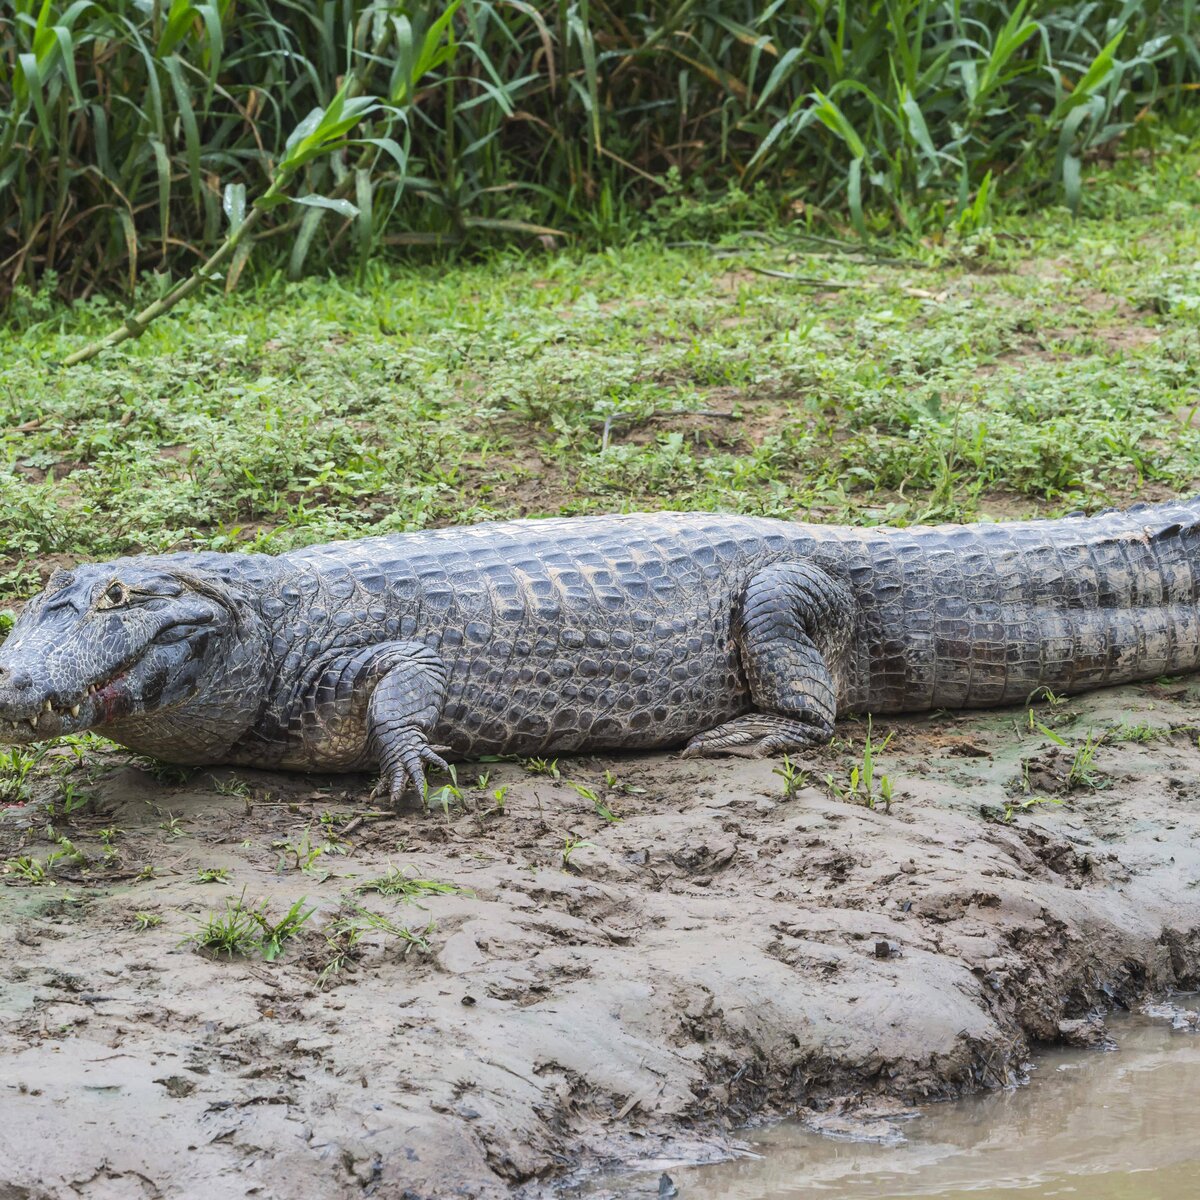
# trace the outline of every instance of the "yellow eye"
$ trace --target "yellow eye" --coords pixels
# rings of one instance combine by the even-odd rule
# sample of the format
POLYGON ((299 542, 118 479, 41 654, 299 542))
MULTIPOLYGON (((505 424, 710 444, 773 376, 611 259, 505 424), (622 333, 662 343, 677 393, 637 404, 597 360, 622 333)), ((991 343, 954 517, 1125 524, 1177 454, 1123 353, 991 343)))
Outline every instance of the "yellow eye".
POLYGON ((126 603, 129 597, 129 591, 121 582, 113 581, 95 604, 97 609, 104 610, 118 607, 126 603))

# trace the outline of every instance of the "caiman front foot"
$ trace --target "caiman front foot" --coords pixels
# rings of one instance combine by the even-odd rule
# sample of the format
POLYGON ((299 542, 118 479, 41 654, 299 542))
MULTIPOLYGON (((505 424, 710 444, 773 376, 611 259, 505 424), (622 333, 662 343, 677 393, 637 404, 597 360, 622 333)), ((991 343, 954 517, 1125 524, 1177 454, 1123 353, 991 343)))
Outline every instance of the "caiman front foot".
POLYGON ((391 802, 397 806, 406 793, 413 791, 424 798, 426 788, 426 770, 429 766, 448 771, 447 763, 429 742, 429 736, 438 722, 445 691, 445 667, 435 654, 422 645, 412 644, 394 658, 393 664, 376 684, 370 700, 368 715, 370 744, 380 771, 379 791, 386 787, 391 802))

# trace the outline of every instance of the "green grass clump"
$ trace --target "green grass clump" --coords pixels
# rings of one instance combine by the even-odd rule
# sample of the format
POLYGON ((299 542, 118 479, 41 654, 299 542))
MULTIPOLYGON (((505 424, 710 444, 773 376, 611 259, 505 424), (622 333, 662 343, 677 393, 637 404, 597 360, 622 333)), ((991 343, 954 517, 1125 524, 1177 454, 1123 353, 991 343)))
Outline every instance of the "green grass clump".
POLYGON ((344 912, 321 931, 325 938, 326 946, 317 975, 318 987, 325 989, 354 969, 355 965, 362 956, 364 938, 373 933, 388 938, 398 939, 403 948, 402 953, 405 957, 414 948, 424 952, 430 949, 429 935, 435 930, 432 920, 421 930, 401 925, 380 914, 368 910, 358 905, 350 904, 344 912))
MULTIPOLYGON (((873 719, 869 714, 860 757, 851 764, 844 782, 828 772, 825 779, 828 791, 842 800, 872 809, 880 808, 889 815, 895 795, 894 778, 878 770, 877 756, 886 751, 895 734, 889 732, 882 742, 873 741, 873 719)), ((792 793, 785 790, 785 798, 791 798, 792 793)), ((785 774, 785 786, 789 782, 785 774)))
POLYGON ((358 884, 356 889, 360 892, 373 892, 386 896, 396 896, 405 901, 417 902, 423 898, 439 895, 472 895, 469 889, 445 882, 416 877, 414 868, 408 867, 402 868, 390 865, 384 875, 358 884))
POLYGON ((265 898, 256 904, 246 904, 244 890, 236 900, 227 898, 224 912, 211 912, 201 919, 199 928, 184 941, 215 957, 223 955, 227 958, 259 955, 267 961, 274 961, 281 953, 285 944, 298 933, 312 915, 316 908, 304 909, 305 898, 298 899, 279 920, 272 920, 268 914, 268 906, 265 898))
POLYGON ((845 212, 861 235, 879 227, 975 229, 986 222, 994 194, 1013 180, 1040 202, 1062 198, 1074 209, 1086 208, 1085 163, 1119 139, 1181 114, 1200 72, 1194 0, 1053 4, 1040 0, 846 0, 764 5, 745 0, 703 6, 671 0, 603 5, 577 0, 512 4, 305 0, 78 4, 63 0, 15 0, 0 20, 0 295, 47 280, 72 297, 196 265, 270 193, 270 210, 219 270, 228 286, 238 278, 254 249, 295 276, 314 263, 364 266, 372 255, 399 247, 456 247, 495 238, 553 239, 561 229, 594 244, 620 242, 646 225, 670 240, 703 239, 799 213, 806 222, 845 212), (308 147, 314 110, 332 111, 343 96, 348 123, 324 146, 308 147))

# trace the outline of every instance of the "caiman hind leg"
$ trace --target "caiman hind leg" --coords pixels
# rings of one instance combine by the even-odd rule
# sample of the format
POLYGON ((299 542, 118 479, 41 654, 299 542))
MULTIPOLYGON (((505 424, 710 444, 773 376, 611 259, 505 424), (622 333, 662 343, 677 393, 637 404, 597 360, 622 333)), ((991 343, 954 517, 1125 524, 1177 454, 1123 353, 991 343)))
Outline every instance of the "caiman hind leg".
POLYGON ((850 592, 818 567, 806 562, 783 562, 761 569, 749 582, 738 612, 735 631, 755 711, 694 736, 682 753, 687 757, 724 753, 743 753, 761 757, 822 743, 831 736, 837 707, 837 677, 853 630, 854 603, 850 592))

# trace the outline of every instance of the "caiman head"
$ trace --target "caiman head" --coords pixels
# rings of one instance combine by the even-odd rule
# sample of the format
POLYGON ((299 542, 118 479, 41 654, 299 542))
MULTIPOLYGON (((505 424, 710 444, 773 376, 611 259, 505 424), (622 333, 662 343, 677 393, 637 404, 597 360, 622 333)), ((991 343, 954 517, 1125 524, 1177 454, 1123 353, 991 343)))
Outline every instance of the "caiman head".
POLYGON ((24 608, 0 649, 0 743, 30 743, 91 729, 135 749, 173 762, 214 762, 247 730, 257 714, 268 678, 264 624, 251 600, 225 577, 193 568, 205 556, 124 559, 53 572, 46 588, 24 608))

